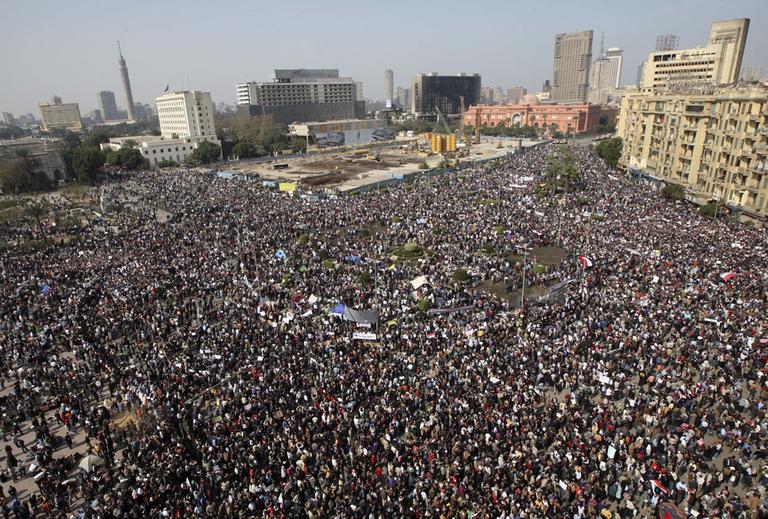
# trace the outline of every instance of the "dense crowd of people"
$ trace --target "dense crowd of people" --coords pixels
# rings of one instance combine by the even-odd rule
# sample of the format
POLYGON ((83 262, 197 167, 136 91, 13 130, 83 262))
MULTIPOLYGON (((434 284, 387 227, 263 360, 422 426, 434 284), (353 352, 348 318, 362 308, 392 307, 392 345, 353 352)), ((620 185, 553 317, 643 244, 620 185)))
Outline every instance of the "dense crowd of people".
POLYGON ((49 222, 74 211, 67 198, 50 201, 47 218, 1 224, 0 241, 43 240, 48 244, 34 251, 9 247, 0 254, 0 339, 3 391, 0 397, 6 480, 1 494, 5 517, 155 518, 208 517, 616 518, 651 517, 663 505, 694 518, 768 518, 765 413, 768 275, 766 231, 728 220, 702 217, 687 203, 666 201, 653 190, 608 167, 585 148, 573 148, 580 179, 564 192, 534 194, 553 146, 547 145, 484 164, 353 195, 305 196, 276 192, 259 181, 180 171, 120 174, 104 187, 107 214, 63 238, 49 222), (545 262, 535 256, 547 250, 565 250, 564 260, 545 262), (357 312, 331 313, 340 303, 369 317, 356 320, 357 312), (20 495, 19 481, 34 478, 33 488, 20 495), (521 308, 518 294, 524 283, 530 297, 521 308), (81 458, 91 455, 97 466, 82 469, 81 458), (500 284, 510 295, 486 289, 500 284))

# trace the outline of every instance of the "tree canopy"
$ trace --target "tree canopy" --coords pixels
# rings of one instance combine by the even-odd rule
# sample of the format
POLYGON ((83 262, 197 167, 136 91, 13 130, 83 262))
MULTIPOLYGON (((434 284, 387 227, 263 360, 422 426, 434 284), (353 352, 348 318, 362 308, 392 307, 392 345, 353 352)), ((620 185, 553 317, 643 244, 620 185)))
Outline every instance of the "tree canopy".
POLYGON ((100 150, 94 147, 89 147, 83 146, 74 151, 73 158, 73 165, 79 179, 85 182, 95 182, 98 172, 105 162, 105 156, 100 150))
POLYGON ((595 146, 595 150, 599 156, 605 160, 607 164, 613 167, 616 167, 622 151, 622 139, 616 136, 615 138, 607 139, 601 141, 595 146))
POLYGON ((147 167, 147 162, 144 158, 139 150, 131 147, 126 146, 114 151, 108 151, 106 154, 106 161, 109 165, 123 168, 129 170, 135 170, 143 167, 147 167))
POLYGON ((197 147, 192 154, 192 161, 199 164, 208 164, 219 160, 221 152, 221 148, 213 142, 208 141, 204 141, 199 143, 197 147))

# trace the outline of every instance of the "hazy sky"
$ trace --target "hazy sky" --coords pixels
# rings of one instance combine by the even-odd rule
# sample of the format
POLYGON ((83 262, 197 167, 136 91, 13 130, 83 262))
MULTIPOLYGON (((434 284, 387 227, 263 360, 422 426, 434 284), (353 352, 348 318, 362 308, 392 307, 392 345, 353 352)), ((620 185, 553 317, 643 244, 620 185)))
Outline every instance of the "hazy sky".
POLYGON ((269 80, 274 68, 339 68, 342 74, 363 82, 366 98, 381 98, 384 94, 383 69, 393 68, 396 86, 406 86, 416 72, 480 72, 484 86, 524 86, 535 93, 552 73, 554 33, 594 29, 593 55, 597 56, 601 33, 605 33, 605 45, 624 48, 623 84, 634 83, 639 62, 654 48, 656 34, 679 34, 682 48, 705 44, 712 20, 747 17, 751 20, 744 65, 768 65, 768 0, 546 0, 519 2, 514 0, 364 1, 251 0, 221 1, 175 0, 112 2, 84 0, 0 0, 3 23, 0 69, 0 110, 19 114, 32 112, 39 117, 37 103, 59 94, 66 101, 79 102, 83 114, 97 107, 97 91, 114 90, 120 107, 126 107, 118 70, 116 42, 119 38, 128 64, 135 101, 150 103, 169 83, 172 90, 183 87, 211 91, 214 101, 234 104, 236 83, 252 80, 269 80))

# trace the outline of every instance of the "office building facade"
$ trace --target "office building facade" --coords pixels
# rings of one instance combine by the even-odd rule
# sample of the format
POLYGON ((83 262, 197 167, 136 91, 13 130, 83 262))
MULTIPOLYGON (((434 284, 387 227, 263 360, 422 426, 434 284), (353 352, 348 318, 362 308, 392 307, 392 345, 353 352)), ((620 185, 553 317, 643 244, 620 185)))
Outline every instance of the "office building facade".
POLYGON ((138 136, 111 138, 108 143, 101 144, 101 148, 115 150, 119 149, 130 141, 134 144, 151 166, 156 167, 167 161, 183 164, 189 161, 194 151, 203 142, 212 142, 221 148, 221 143, 217 138, 213 116, 214 114, 213 103, 209 92, 193 91, 173 91, 158 97, 155 101, 161 130, 161 136, 138 136))
POLYGON ((511 104, 518 104, 527 93, 527 89, 521 86, 518 86, 507 89, 507 102, 511 104))
POLYGON ((163 95, 155 99, 162 137, 208 137, 216 135, 214 120, 214 111, 210 93, 198 91, 175 91, 163 95))
POLYGON ((588 96, 590 74, 592 59, 593 30, 574 33, 558 33, 555 38, 554 63, 551 99, 555 102, 562 103, 586 103, 588 96))
POLYGON ((59 96, 54 96, 51 103, 44 102, 39 104, 42 122, 41 129, 48 131, 59 129, 72 130, 82 130, 82 121, 78 103, 63 103, 59 96))
POLYGON ((411 94, 412 90, 409 88, 397 87, 397 103, 399 107, 406 109, 410 109, 411 105, 411 94))
POLYGON ((675 50, 679 48, 679 44, 680 38, 675 35, 668 34, 666 35, 661 35, 657 36, 655 50, 658 51, 664 51, 675 50))
POLYGON ((671 183, 684 187, 690 200, 700 204, 715 199, 725 204, 763 218, 768 214, 768 89, 764 85, 742 85, 729 87, 710 87, 699 92, 639 91, 629 93, 623 97, 617 132, 624 142, 620 165, 631 172, 643 175, 660 182, 671 183))
POLYGON ((644 65, 641 89, 663 88, 673 86, 690 86, 698 84, 724 85, 733 83, 738 80, 749 27, 750 19, 740 19, 714 22, 711 27, 708 43, 705 47, 673 50, 657 51, 650 54, 644 65))
POLYGON ((590 103, 602 104, 606 103, 614 96, 620 85, 623 60, 623 51, 619 48, 609 48, 604 55, 593 63, 591 73, 589 100, 590 103))
POLYGON ((102 91, 98 93, 99 110, 101 114, 101 118, 106 121, 116 120, 120 119, 114 93, 110 91, 102 91))
POLYGON ((5 126, 14 126, 16 123, 15 119, 12 113, 8 112, 0 112, 0 125, 5 126))
POLYGON ((270 115, 278 122, 288 124, 294 122, 323 121, 338 119, 353 119, 365 117, 365 104, 362 98, 362 87, 349 77, 340 77, 338 69, 277 69, 273 80, 269 82, 250 82, 237 85, 237 105, 240 112, 244 111, 253 116, 263 116, 270 115))
POLYGON ((444 115, 456 115, 461 114, 462 98, 464 108, 479 104, 481 96, 481 78, 479 74, 440 75, 436 73, 420 74, 414 78, 412 88, 412 102, 411 111, 420 115, 429 115, 436 114, 438 110, 444 115))

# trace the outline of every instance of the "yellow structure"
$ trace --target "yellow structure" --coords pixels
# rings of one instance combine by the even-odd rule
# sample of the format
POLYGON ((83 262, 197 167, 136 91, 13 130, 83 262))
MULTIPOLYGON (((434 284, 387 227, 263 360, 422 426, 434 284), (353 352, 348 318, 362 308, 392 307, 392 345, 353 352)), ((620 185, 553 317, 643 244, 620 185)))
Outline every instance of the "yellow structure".
POLYGON ((457 140, 455 135, 451 134, 432 134, 428 133, 426 136, 427 140, 430 144, 430 147, 433 153, 455 152, 457 140))
POLYGON ((284 192, 295 192, 297 188, 297 183, 295 182, 280 182, 279 185, 279 191, 284 192))
POLYGON ((742 85, 729 87, 701 89, 695 94, 690 89, 677 93, 673 91, 629 92, 622 98, 621 110, 617 127, 618 136, 624 141, 620 165, 629 170, 664 182, 678 184, 686 189, 687 198, 700 204, 714 199, 764 219, 768 214, 768 90, 765 85, 742 85))

